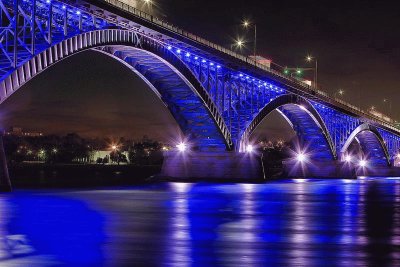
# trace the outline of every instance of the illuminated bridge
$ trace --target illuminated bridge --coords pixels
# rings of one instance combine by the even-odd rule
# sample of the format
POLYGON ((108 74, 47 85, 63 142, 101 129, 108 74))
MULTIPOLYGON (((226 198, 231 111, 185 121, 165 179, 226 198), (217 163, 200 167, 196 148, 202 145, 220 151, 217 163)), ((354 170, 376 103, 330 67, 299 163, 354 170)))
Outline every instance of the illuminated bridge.
POLYGON ((122 63, 143 79, 154 92, 165 104, 179 125, 192 152, 205 155, 244 155, 252 132, 269 113, 276 110, 286 119, 298 136, 300 153, 305 153, 314 161, 335 163, 355 160, 350 149, 354 143, 358 144, 369 166, 384 167, 392 166, 400 148, 400 131, 391 124, 338 99, 332 98, 328 94, 277 71, 258 64, 254 61, 190 33, 181 30, 163 21, 116 0, 59 1, 51 0, 1 0, 0 57, 0 104, 26 83, 50 67, 68 57, 90 49, 109 56, 122 63))

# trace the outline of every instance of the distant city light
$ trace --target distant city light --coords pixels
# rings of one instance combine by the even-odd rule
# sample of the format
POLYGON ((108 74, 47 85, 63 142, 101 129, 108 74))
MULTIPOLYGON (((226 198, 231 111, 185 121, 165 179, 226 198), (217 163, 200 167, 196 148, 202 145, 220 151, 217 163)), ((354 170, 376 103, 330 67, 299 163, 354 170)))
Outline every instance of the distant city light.
POLYGON ((184 143, 182 142, 177 145, 176 146, 179 151, 182 152, 186 151, 187 147, 188 146, 184 143))
POLYGON ((178 54, 181 53, 181 49, 177 49, 176 51, 178 54))
POLYGON ((59 151, 55 148, 53 148, 52 151, 53 153, 57 153, 59 151))
POLYGON ((188 52, 186 53, 186 57, 190 57, 191 54, 188 52))
POLYGON ((311 62, 313 58, 312 57, 312 56, 308 55, 306 58, 306 60, 310 62, 310 60, 311 62))
POLYGON ((66 9, 66 6, 64 5, 63 4, 62 9, 66 9))
POLYGON ((163 151, 168 151, 169 150, 168 147, 164 146, 162 148, 163 151))
POLYGON ((115 150, 119 147, 117 145, 113 145, 111 146, 112 150, 115 150))
POLYGON ((346 155, 345 158, 346 163, 347 162, 351 162, 352 161, 352 157, 350 155, 346 155))
POLYGON ((79 15, 82 13, 79 11, 77 11, 76 14, 79 15))
POLYGON ((172 49, 172 46, 168 46, 167 49, 170 50, 172 49))

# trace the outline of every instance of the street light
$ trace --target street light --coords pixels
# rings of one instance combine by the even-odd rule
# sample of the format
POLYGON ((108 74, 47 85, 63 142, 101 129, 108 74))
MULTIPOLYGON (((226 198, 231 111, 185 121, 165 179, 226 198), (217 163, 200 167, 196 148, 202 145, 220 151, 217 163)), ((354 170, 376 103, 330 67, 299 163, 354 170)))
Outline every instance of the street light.
POLYGON ((236 39, 234 44, 231 46, 231 50, 232 48, 232 46, 238 47, 240 49, 244 46, 244 42, 243 39, 239 38, 237 39, 236 39))
POLYGON ((314 59, 315 63, 314 79, 314 87, 317 87, 318 77, 318 64, 317 59, 313 57, 310 55, 309 54, 306 58, 307 63, 308 62, 312 62, 314 59))
POLYGON ((257 64, 256 58, 257 40, 257 27, 256 23, 251 23, 247 20, 244 20, 242 24, 244 28, 247 28, 245 29, 252 27, 254 27, 254 44, 253 51, 255 64, 257 64))
POLYGON ((345 91, 341 89, 339 89, 339 90, 335 92, 334 97, 336 98, 337 95, 342 96, 344 95, 345 91))

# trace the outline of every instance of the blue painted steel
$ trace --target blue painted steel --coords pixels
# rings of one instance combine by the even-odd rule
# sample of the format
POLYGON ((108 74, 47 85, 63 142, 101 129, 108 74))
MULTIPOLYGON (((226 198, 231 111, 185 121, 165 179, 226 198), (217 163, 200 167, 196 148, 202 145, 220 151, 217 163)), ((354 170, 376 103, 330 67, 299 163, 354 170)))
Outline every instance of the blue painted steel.
MULTIPOLYGON (((88 49, 93 49, 105 53, 122 62, 143 78, 165 103, 180 126, 183 132, 196 149, 209 151, 233 150, 242 151, 248 142, 252 131, 272 109, 276 109, 287 119, 298 135, 302 145, 312 152, 314 158, 322 160, 331 160, 340 157, 339 153, 357 128, 362 124, 374 125, 384 141, 387 160, 392 161, 399 151, 400 145, 399 132, 359 114, 346 111, 341 107, 316 96, 315 92, 302 90, 286 83, 281 77, 268 74, 261 75, 245 62, 233 64, 211 48, 205 49, 202 42, 182 42, 180 37, 164 28, 162 33, 157 32, 160 28, 152 17, 142 25, 137 25, 141 20, 127 14, 121 18, 121 10, 113 15, 115 7, 107 5, 106 1, 97 1, 101 7, 93 8, 93 0, 86 3, 81 1, 21 0, 1 0, 0 5, 0 102, 4 101, 25 83, 49 67, 67 57, 88 49), (285 96, 294 101, 276 105, 285 96)), ((360 138, 361 146, 370 149, 378 148, 378 138, 360 138)), ((364 151, 371 155, 372 151, 364 151)))

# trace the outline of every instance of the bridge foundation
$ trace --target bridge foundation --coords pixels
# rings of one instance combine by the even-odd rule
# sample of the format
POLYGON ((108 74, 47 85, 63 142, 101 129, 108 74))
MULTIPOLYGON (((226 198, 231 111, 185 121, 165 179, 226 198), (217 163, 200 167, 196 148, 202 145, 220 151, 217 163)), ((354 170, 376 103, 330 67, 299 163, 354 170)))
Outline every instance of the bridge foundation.
POLYGON ((358 177, 359 176, 378 177, 400 177, 400 167, 379 166, 378 166, 371 166, 367 168, 357 168, 356 172, 358 177))
POLYGON ((11 182, 10 182, 6 158, 3 143, 3 138, 0 134, 0 192, 10 192, 12 191, 11 182))
POLYGON ((224 179, 228 180, 232 179, 237 180, 262 180, 263 178, 261 162, 259 156, 245 153, 229 152, 187 152, 169 151, 164 154, 164 160, 160 176, 185 180, 196 179, 224 179))
POLYGON ((338 161, 318 161, 300 162, 293 160, 287 160, 283 162, 284 177, 293 178, 305 177, 306 178, 352 178, 350 179, 356 178, 357 175, 355 165, 344 162, 338 161))

